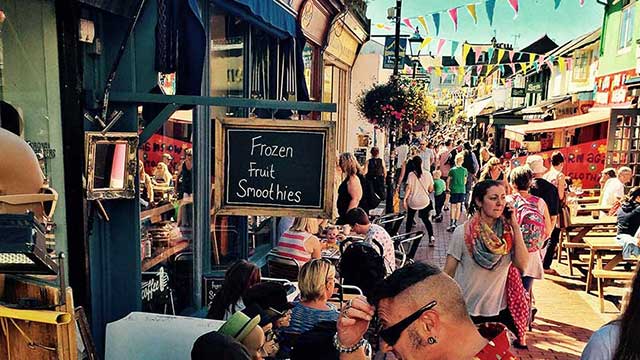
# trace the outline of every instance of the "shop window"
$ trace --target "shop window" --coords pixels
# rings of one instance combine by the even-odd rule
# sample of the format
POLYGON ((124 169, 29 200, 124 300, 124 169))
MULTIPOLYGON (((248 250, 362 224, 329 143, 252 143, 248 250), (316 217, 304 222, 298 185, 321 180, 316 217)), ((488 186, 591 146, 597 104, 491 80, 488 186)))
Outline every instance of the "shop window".
POLYGON ((162 313, 179 313, 192 305, 193 278, 193 188, 192 111, 177 111, 170 118, 150 139, 140 146, 139 155, 139 192, 141 211, 141 235, 142 303, 144 311, 162 313))
MULTIPOLYGON (((632 43, 633 37, 633 29, 635 8, 635 4, 631 4, 622 10, 622 19, 620 28, 618 49, 628 48, 632 43)), ((626 3, 630 3, 630 1, 625 1, 626 3)))
POLYGON ((590 66, 592 60, 593 50, 576 50, 574 57, 573 80, 577 82, 582 82, 587 81, 589 76, 590 66))

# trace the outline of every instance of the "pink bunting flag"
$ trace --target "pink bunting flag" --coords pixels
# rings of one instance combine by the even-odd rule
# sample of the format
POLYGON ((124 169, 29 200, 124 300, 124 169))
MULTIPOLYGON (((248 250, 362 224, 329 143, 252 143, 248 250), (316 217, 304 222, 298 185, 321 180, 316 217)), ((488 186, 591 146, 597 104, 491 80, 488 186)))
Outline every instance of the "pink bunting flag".
POLYGON ((454 29, 457 33, 458 27, 458 10, 457 8, 453 8, 448 10, 449 15, 452 21, 454 26, 454 29))
POLYGON ((518 16, 519 7, 518 0, 508 0, 509 3, 513 9, 515 13, 515 14, 514 18, 518 16))
POLYGON ((515 52, 513 51, 509 51, 508 54, 509 58, 511 63, 513 63, 514 56, 515 52))
POLYGON ((480 74, 482 72, 483 66, 484 65, 478 65, 476 66, 477 74, 480 74))
POLYGON ((474 47, 473 49, 475 57, 475 63, 478 63, 480 57, 482 53, 482 49, 479 47, 474 47))
POLYGON ((573 68, 574 59, 573 58, 570 58, 566 59, 567 65, 566 63, 567 67, 567 71, 571 71, 573 68))
POLYGON ((580 0, 580 6, 583 7, 584 5, 584 0, 580 0))
POLYGON ((538 60, 538 66, 541 68, 545 61, 545 59, 543 55, 539 55, 538 60))
POLYGON ((515 64, 513 63, 508 64, 510 65, 512 72, 512 74, 515 74, 516 72, 515 64))
POLYGON ((437 47, 437 55, 439 56, 443 47, 446 42, 446 40, 444 39, 439 39, 439 41, 437 47))
POLYGON ((407 27, 414 31, 415 31, 415 29, 411 22, 409 18, 404 18, 402 21, 407 27))

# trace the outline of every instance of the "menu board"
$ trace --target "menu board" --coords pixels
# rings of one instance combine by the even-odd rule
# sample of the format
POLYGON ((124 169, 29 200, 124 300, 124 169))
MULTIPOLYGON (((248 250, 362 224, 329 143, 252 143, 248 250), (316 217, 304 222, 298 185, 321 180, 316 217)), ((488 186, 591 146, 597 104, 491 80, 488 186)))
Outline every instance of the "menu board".
POLYGON ((227 119, 216 121, 216 142, 215 203, 218 214, 248 215, 299 216, 305 217, 330 216, 333 202, 333 188, 335 161, 334 123, 321 121, 276 120, 251 119, 227 119))

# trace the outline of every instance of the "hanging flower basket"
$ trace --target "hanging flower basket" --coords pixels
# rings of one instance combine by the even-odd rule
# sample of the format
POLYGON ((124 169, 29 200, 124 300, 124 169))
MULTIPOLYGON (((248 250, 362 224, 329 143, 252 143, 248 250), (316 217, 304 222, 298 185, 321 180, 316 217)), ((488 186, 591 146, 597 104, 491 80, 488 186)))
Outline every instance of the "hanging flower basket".
POLYGON ((426 124, 434 121, 436 117, 436 107, 432 98, 428 95, 428 91, 425 84, 414 79, 400 79, 396 85, 391 81, 384 84, 376 84, 372 87, 363 91, 356 100, 356 106, 361 115, 367 119, 373 125, 381 128, 388 129, 392 120, 395 120, 401 129, 407 130, 417 128, 423 128, 426 124))

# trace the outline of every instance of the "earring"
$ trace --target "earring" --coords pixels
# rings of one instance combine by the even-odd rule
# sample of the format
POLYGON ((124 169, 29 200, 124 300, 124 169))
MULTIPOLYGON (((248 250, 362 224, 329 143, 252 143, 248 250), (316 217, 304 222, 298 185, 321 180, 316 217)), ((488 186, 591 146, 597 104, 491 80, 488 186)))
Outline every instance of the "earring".
POLYGON ((428 344, 432 345, 436 343, 437 343, 437 341, 435 337, 429 337, 427 340, 428 344))

